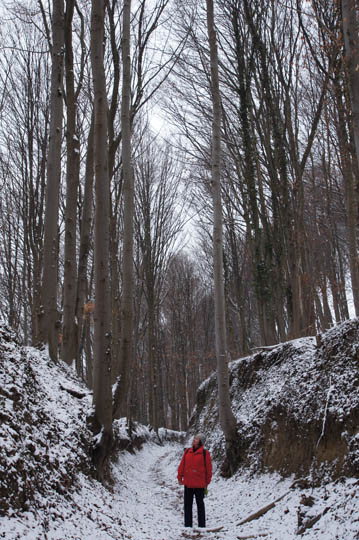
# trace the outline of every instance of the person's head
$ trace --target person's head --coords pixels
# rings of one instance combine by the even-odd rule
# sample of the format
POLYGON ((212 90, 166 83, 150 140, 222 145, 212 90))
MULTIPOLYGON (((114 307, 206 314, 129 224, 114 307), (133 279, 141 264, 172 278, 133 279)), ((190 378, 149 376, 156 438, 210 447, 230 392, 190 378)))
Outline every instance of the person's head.
POLYGON ((204 447, 205 441, 205 435, 202 433, 198 433, 194 436, 192 444, 193 448, 198 448, 203 445, 204 447))

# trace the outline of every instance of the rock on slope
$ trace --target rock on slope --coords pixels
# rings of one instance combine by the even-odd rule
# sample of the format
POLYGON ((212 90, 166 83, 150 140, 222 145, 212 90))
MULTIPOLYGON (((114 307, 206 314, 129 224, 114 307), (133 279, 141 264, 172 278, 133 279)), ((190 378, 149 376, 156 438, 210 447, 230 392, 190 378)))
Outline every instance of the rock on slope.
MULTIPOLYGON (((359 476, 359 321, 354 319, 337 326, 320 336, 318 345, 316 338, 304 338, 279 345, 273 349, 261 351, 254 355, 231 363, 230 368, 231 398, 242 441, 241 465, 249 467, 254 471, 277 471, 285 475, 310 475, 315 482, 325 478, 335 479, 341 476, 359 476)), ((191 421, 190 432, 203 431, 209 434, 207 440, 215 456, 223 457, 224 445, 218 423, 216 376, 212 376, 199 387, 197 403, 191 421)))

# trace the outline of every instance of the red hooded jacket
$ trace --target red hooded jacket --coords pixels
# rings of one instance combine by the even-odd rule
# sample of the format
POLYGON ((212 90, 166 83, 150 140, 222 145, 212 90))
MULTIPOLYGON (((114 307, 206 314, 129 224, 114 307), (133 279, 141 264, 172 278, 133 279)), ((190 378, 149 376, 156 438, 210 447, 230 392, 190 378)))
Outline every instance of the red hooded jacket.
POLYGON ((177 474, 179 482, 189 488, 206 488, 211 481, 212 477, 212 464, 210 454, 206 449, 204 457, 203 454, 204 447, 201 446, 197 449, 191 448, 185 450, 183 457, 178 468, 178 474, 177 474))

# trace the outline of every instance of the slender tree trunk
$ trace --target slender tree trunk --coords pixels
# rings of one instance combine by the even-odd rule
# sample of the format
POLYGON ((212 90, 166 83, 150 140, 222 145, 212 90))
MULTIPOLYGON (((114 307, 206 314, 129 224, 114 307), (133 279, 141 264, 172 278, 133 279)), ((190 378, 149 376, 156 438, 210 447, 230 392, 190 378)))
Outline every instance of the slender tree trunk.
MULTIPOLYGON (((358 6, 356 0, 342 0, 342 15, 345 50, 346 66, 348 74, 349 84, 349 91, 351 100, 352 122, 354 136, 355 152, 359 165, 359 73, 358 69, 359 61, 359 45, 358 22, 358 6)), ((356 316, 359 316, 359 263, 357 249, 357 228, 358 212, 357 207, 358 203, 357 198, 357 194, 353 185, 354 181, 352 175, 350 175, 350 182, 347 182, 346 187, 348 218, 350 264, 352 279, 352 287, 356 316)))
POLYGON ((91 389, 93 389, 93 352, 91 330, 91 319, 89 316, 83 323, 83 332, 84 336, 83 339, 86 358, 86 371, 84 375, 86 379, 87 386, 91 389))
POLYGON ((207 10, 207 26, 210 49, 211 71, 211 87, 213 111, 212 132, 212 189, 214 213, 213 238, 215 309, 216 346, 217 366, 217 375, 219 406, 219 416, 221 427, 225 436, 226 446, 226 474, 232 475, 238 465, 238 438, 236 421, 231 408, 229 385, 228 356, 226 334, 225 303, 223 269, 223 237, 222 214, 221 187, 220 175, 221 171, 221 105, 218 70, 218 57, 214 19, 214 13, 213 0, 206 0, 207 10))
MULTIPOLYGON (((176 376, 178 384, 177 387, 177 399, 179 407, 179 416, 178 420, 180 424, 180 430, 186 431, 188 427, 188 417, 187 398, 186 375, 187 368, 186 355, 186 349, 185 345, 183 341, 184 337, 183 336, 181 345, 177 347, 175 353, 177 357, 177 363, 176 376)), ((181 332, 180 327, 177 331, 181 332)))
MULTIPOLYGON (((88 287, 88 279, 87 275, 88 261, 91 245, 91 226, 93 218, 93 191, 94 169, 94 117, 92 114, 91 124, 88 138, 86 158, 85 183, 81 221, 80 236, 78 267, 77 292, 76 305, 76 314, 78 327, 77 358, 77 363, 76 368, 78 373, 82 371, 80 367, 81 361, 81 353, 85 343, 85 336, 87 330, 84 319, 84 304, 90 299, 86 298, 88 287)), ((90 359, 86 354, 87 365, 90 359)))
POLYGON ((39 328, 39 324, 42 318, 43 314, 43 309, 41 303, 41 261, 40 259, 41 255, 33 250, 32 251, 33 258, 32 277, 32 292, 31 315, 31 329, 32 327, 31 343, 34 347, 38 344, 40 340, 39 336, 40 336, 41 329, 39 328))
POLYGON ((145 286, 147 305, 147 309, 148 325, 147 329, 148 357, 150 376, 151 405, 150 418, 151 423, 156 432, 159 427, 158 416, 158 386, 157 345, 155 337, 155 330, 154 326, 155 320, 155 281, 153 273, 153 253, 151 235, 151 208, 149 204, 144 210, 144 252, 143 259, 145 286))
POLYGON ((38 315, 43 309, 41 304, 42 300, 41 296, 42 292, 41 286, 41 282, 43 263, 43 252, 42 248, 43 238, 43 209, 45 200, 46 180, 47 133, 47 124, 41 144, 41 161, 39 165, 39 173, 38 182, 31 188, 30 193, 29 216, 31 220, 29 224, 29 230, 31 230, 31 222, 33 225, 32 230, 32 234, 26 234, 29 247, 29 257, 32 257, 33 264, 28 267, 29 275, 28 282, 32 284, 32 289, 29 293, 29 304, 31 307, 31 327, 32 331, 31 338, 31 345, 36 346, 39 342, 39 332, 42 330, 39 327, 40 320, 38 315), (34 208, 38 208, 37 214, 34 208))
POLYGON ((67 128, 66 136, 67 146, 66 190, 65 228, 64 269, 64 297, 63 320, 62 357, 67 364, 77 363, 78 350, 77 345, 77 323, 75 319, 76 309, 76 297, 77 267, 76 262, 77 204, 80 162, 79 141, 76 126, 76 116, 77 110, 74 81, 74 69, 72 39, 72 25, 74 6, 74 0, 67 0, 66 5, 65 30, 65 58, 66 78, 67 128))
MULTIPOLYGON (((352 289, 354 300, 357 296, 359 291, 359 267, 357 249, 357 234, 356 229, 357 211, 356 196, 354 186, 353 170, 350 152, 350 144, 347 133, 347 125, 345 117, 345 106, 343 98, 343 91, 338 75, 335 81, 335 89, 337 112, 338 112, 337 131, 340 152, 341 166, 344 181, 345 201, 346 214, 348 234, 348 241, 349 263, 352 289)), ((355 306, 358 304, 354 301, 355 306)))
POLYGON ((122 412, 127 413, 127 407, 130 369, 133 358, 133 248, 134 222, 134 182, 131 158, 131 125, 130 116, 131 94, 131 69, 130 46, 130 28, 131 0, 125 0, 123 7, 123 30, 122 47, 123 69, 121 116, 122 136, 123 195, 124 220, 123 261, 123 273, 121 317, 121 338, 120 361, 120 379, 117 385, 114 400, 114 411, 117 417, 122 412))
POLYGON ((47 173, 44 246, 43 251, 43 274, 41 295, 42 299, 43 311, 39 313, 40 340, 48 344, 50 357, 53 361, 57 361, 58 351, 58 336, 60 329, 59 318, 57 306, 58 284, 58 227, 59 205, 59 191, 61 171, 61 151, 63 120, 63 70, 64 60, 63 56, 64 42, 64 0, 53 0, 52 29, 53 37, 52 52, 51 97, 51 106, 50 134, 47 173))
POLYGON ((119 268, 119 255, 118 222, 118 217, 117 212, 112 212, 110 219, 111 226, 110 243, 111 278, 112 324, 112 383, 115 383, 120 374, 119 358, 119 354, 121 343, 121 307, 120 280, 121 278, 119 268))
POLYGON ((103 56, 105 0, 93 0, 92 4, 91 27, 91 56, 94 90, 94 103, 95 117, 94 136, 95 190, 96 203, 95 220, 95 249, 94 254, 95 276, 94 346, 94 366, 93 395, 95 411, 95 430, 103 432, 95 452, 94 457, 99 476, 103 478, 103 467, 108 454, 112 439, 112 407, 111 384, 111 311, 109 261, 109 242, 110 194, 108 160, 107 103, 105 74, 103 56))
POLYGON ((159 380, 158 380, 157 357, 154 323, 155 312, 154 307, 154 300, 152 291, 150 291, 150 295, 148 299, 148 358, 150 370, 150 382, 151 402, 150 421, 155 431, 157 432, 159 428, 159 419, 158 388, 159 380))
POLYGON ((328 294, 327 283, 327 278, 324 274, 321 279, 321 285, 322 298, 323 308, 324 324, 323 329, 326 330, 330 328, 333 324, 333 320, 329 304, 328 294))

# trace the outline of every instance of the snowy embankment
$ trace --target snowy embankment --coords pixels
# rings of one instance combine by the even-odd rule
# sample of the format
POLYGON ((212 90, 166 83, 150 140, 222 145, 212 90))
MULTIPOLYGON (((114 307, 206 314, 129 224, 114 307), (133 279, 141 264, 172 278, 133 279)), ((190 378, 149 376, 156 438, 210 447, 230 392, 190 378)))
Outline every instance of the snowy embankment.
MULTIPOLYGON (((359 319, 352 319, 334 327, 316 339, 312 337, 303 338, 264 349, 251 356, 233 362, 230 367, 231 400, 240 435, 241 467, 254 473, 267 472, 279 472, 284 476, 307 477, 312 484, 326 483, 344 477, 359 477, 359 319)), ((207 433, 207 443, 213 454, 220 460, 224 453, 224 441, 218 420, 216 375, 214 374, 199 387, 196 407, 191 420, 189 433, 202 432, 207 433)))

